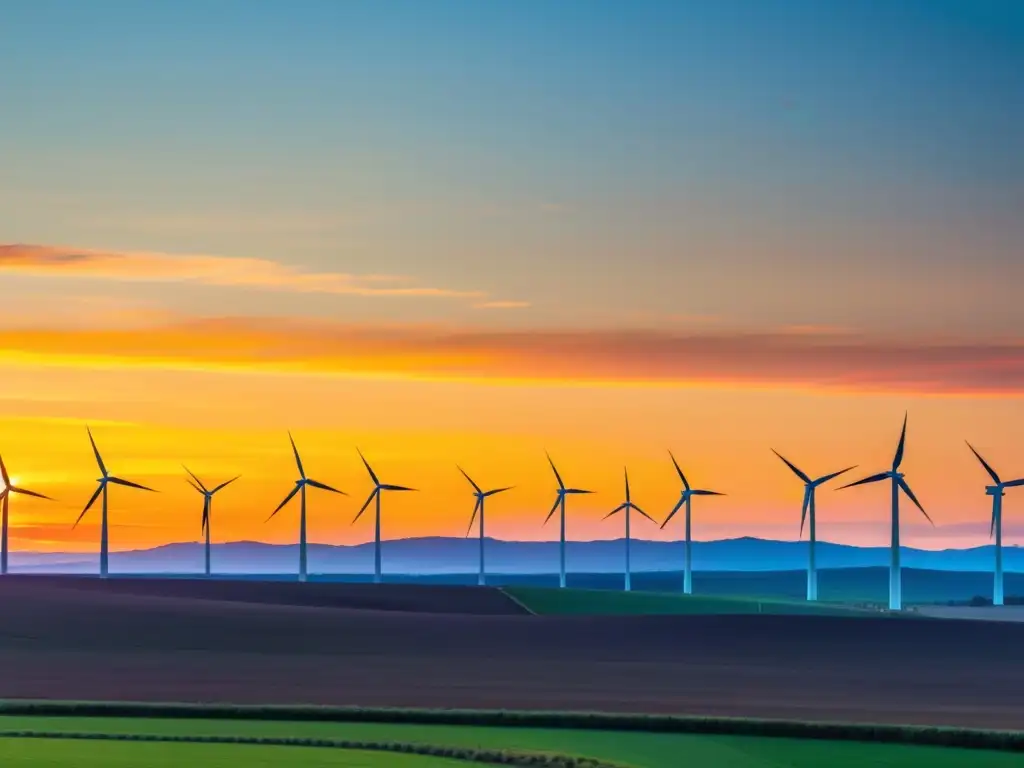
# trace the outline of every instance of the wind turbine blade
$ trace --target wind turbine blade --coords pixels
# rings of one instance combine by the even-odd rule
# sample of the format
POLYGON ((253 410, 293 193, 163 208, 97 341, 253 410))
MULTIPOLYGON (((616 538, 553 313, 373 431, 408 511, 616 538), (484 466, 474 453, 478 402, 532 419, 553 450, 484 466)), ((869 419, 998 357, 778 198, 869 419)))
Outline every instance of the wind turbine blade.
POLYGON ((91 430, 87 425, 87 431, 94 455, 102 474, 105 476, 107 475, 107 470, 91 432, 91 430))
POLYGON ((2 457, 0 457, 0 478, 2 478, 3 484, 5 488, 10 487, 10 479, 5 465, 3 461, 2 457))
POLYGON ((478 496, 476 502, 474 506, 473 511, 469 525, 467 529, 466 537, 468 538, 472 530, 476 517, 477 513, 481 506, 482 502, 482 498, 478 496))
POLYGON ((223 482, 212 489, 211 494, 213 494, 219 491, 235 481, 240 478, 240 475, 232 478, 228 480, 223 482))
POLYGON ((547 458, 556 478, 560 489, 565 489, 563 481, 549 454, 546 453, 547 458))
POLYGON ((624 468, 625 492, 626 503, 630 502, 630 489, 628 477, 628 470, 624 468))
POLYGON ((628 505, 624 503, 614 509, 606 515, 601 519, 606 519, 627 508, 628 505))
POLYGON ((836 488, 839 490, 852 487, 881 481, 889 478, 889 473, 878 473, 849 484, 836 488))
POLYGON ((343 495, 349 495, 342 491, 325 484, 319 482, 311 479, 307 479, 307 484, 311 486, 319 489, 328 491, 343 495))
POLYGON ((16 494, 25 495, 48 500, 55 500, 50 497, 43 494, 26 489, 12 486, 8 486, 9 491, 16 494))
POLYGON ((269 521, 297 494, 301 486, 297 483, 289 493, 275 509, 267 519, 269 521))
POLYGON ((352 522, 353 525, 357 521, 365 511, 376 495, 380 492, 379 487, 375 487, 364 503, 355 517, 352 522))
POLYGON ((671 451, 669 451, 669 454, 674 466, 681 481, 683 484, 685 490, 690 490, 690 486, 686 477, 675 458, 671 451))
POLYGON ((462 466, 456 466, 469 482, 477 493, 481 493, 482 491, 481 489, 472 479, 461 467, 462 466))
POLYGON ((1004 488, 1017 487, 1024 486, 1024 478, 1014 480, 1003 484, 1004 488))
POLYGON ((305 479, 305 474, 301 459, 294 440, 289 430, 288 434, 296 463, 301 478, 305 479))
POLYGON ((900 487, 910 499, 918 508, 929 522, 934 526, 934 523, 928 514, 918 500, 904 478, 900 477, 897 482, 900 487))
POLYGON ((893 471, 898 470, 903 460, 905 446, 907 427, 908 414, 905 414, 905 417, 898 446, 893 461, 893 471))
POLYGON ((562 491, 566 494, 590 494, 595 492, 589 490, 581 489, 569 488, 562 491))
POLYGON ((652 517, 643 510, 634 504, 635 505, 631 505, 633 510, 635 511, 652 522, 656 522, 652 517))
POLYGON ((857 467, 854 465, 822 477, 813 482, 816 487, 824 484, 839 476, 848 472, 857 467))
POLYGON ((131 487, 151 492, 155 492, 155 489, 130 481, 108 475, 108 481, 115 484, 127 487, 131 487))
POLYGON ((806 483, 811 483, 812 481, 806 474, 778 452, 772 449, 773 453, 785 463, 800 479, 806 483))
POLYGON ((393 491, 418 491, 414 488, 397 485, 386 484, 380 486, 380 490, 393 491))
POLYGON ((73 526, 73 530, 79 523, 100 495, 104 487, 102 483, 98 485, 96 490, 83 509, 73 526))
POLYGON ((801 539, 810 505, 811 486, 809 485, 805 487, 805 492, 803 501, 801 514, 800 535, 801 539))
POLYGON ((996 513, 995 508, 993 508, 991 517, 990 528, 990 538, 994 537, 994 531, 996 520, 996 513))
POLYGON ((191 477, 203 492, 208 490, 199 478, 186 466, 182 465, 185 470, 191 477))
POLYGON ((660 528, 664 529, 667 524, 675 515, 682 506, 684 502, 684 498, 680 498, 680 499, 661 525, 660 528))
POLYGON ((995 470, 991 467, 974 447, 968 442, 967 443, 969 448, 979 461, 997 486, 1001 484, 1001 480, 995 470))
POLYGON ((725 496, 726 494, 718 492, 707 490, 694 490, 690 493, 695 496, 725 496))
POLYGON ((357 452, 359 455, 375 486, 379 486, 380 484, 378 479, 376 475, 361 452, 357 446, 357 452))
POLYGON ((490 490, 482 494, 486 497, 490 496, 513 489, 515 487, 509 486, 511 487, 506 487, 490 490))
POLYGON ((558 495, 547 517, 545 518, 544 523, 545 525, 551 518, 555 512, 558 508, 562 497, 558 495))
POLYGON ((198 485, 190 478, 186 478, 186 482, 198 492, 202 494, 206 494, 206 491, 198 485))
POLYGON ((203 508, 202 519, 201 532, 205 533, 208 525, 209 512, 210 506, 210 497, 205 495, 204 496, 204 503, 203 508))

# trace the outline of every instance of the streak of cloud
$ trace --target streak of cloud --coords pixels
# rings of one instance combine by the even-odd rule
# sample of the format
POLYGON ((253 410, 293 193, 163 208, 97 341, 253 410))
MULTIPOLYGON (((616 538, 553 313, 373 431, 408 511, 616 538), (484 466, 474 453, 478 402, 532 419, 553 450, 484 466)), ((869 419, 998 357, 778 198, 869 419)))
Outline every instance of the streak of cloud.
POLYGON ((138 282, 188 282, 217 286, 245 287, 304 293, 322 293, 361 296, 402 297, 430 297, 487 300, 486 292, 422 286, 401 285, 410 278, 390 275, 359 275, 330 272, 307 272, 295 267, 267 259, 226 257, 210 255, 175 255, 152 252, 118 252, 45 245, 0 244, 0 271, 36 276, 88 278, 138 282))
POLYGON ((655 330, 503 331, 423 325, 368 326, 281 318, 242 317, 183 320, 154 329, 0 330, 0 362, 44 362, 83 366, 130 366, 296 372, 544 382, 738 386, 853 392, 900 392, 945 395, 972 394, 1024 396, 1024 341, 986 342, 921 339, 898 341, 847 333, 770 332, 669 333, 655 330))

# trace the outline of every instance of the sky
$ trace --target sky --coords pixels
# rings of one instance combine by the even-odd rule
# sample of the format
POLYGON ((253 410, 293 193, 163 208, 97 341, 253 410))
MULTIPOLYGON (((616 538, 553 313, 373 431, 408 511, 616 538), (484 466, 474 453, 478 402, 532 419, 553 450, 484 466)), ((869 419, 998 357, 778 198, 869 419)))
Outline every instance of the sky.
MULTIPOLYGON (((298 532, 296 508, 264 521, 296 479, 287 436, 292 430, 309 475, 350 495, 309 494, 310 539, 350 544, 373 538, 371 520, 351 521, 371 487, 355 448, 360 447, 383 480, 421 489, 384 500, 384 536, 464 535, 474 500, 457 464, 484 486, 516 486, 488 507, 488 535, 509 539, 553 539, 558 529, 541 525, 554 497, 548 450, 568 483, 596 491, 570 501, 570 538, 618 538, 622 521, 601 518, 623 499, 622 471, 629 468, 634 500, 660 522, 679 497, 670 448, 695 484, 728 494, 695 505, 694 537, 798 537, 802 489, 771 448, 816 476, 854 464, 866 475, 889 467, 904 414, 909 413, 906 476, 936 524, 907 509, 903 541, 930 549, 988 542, 987 478, 963 442, 969 439, 1005 477, 1024 477, 1024 79, 1024 6, 1015 0, 746 1, 374 2, 19 0, 5 4, 0 50, 0 450, 14 481, 57 500, 12 502, 12 548, 40 551, 95 549, 99 534, 95 510, 72 528, 98 476, 85 433, 89 424, 111 472, 154 487, 157 493, 115 488, 110 501, 114 550, 199 539, 201 499, 185 482, 183 464, 211 484, 242 474, 214 503, 213 539, 291 542, 298 532)), ((887 544, 888 491, 871 486, 819 495, 819 537, 856 544, 887 544)), ((1024 541, 1024 499, 1006 495, 1008 541, 1024 541)), ((678 539, 674 525, 633 529, 644 538, 678 539)))

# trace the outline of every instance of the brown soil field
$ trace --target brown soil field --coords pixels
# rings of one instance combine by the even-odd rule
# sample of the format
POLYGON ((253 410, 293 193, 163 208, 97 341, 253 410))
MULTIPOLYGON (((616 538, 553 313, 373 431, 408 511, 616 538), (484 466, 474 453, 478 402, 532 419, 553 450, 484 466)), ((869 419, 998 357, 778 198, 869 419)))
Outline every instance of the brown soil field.
POLYGON ((648 712, 1024 728, 1024 623, 872 617, 748 615, 610 616, 529 616, 497 590, 468 587, 224 581, 15 576, 0 579, 0 698, 321 704, 648 712))

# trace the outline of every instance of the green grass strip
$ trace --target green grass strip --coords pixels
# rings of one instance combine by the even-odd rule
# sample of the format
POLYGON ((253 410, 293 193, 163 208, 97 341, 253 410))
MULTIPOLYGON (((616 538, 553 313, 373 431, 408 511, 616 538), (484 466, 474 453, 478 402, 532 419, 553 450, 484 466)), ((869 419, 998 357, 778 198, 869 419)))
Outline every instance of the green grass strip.
POLYGON ((531 753, 501 750, 474 749, 399 742, 383 742, 306 738, 266 737, 198 736, 157 735, 145 734, 112 734, 72 732, 23 731, 0 731, 0 738, 55 740, 85 740, 151 742, 171 742, 201 744, 223 744, 325 748, 364 751, 381 751, 451 759, 487 764, 543 768, 623 768, 616 764, 591 758, 547 753, 531 753))
POLYGON ((770 737, 840 741, 855 741, 1012 751, 1024 751, 1024 732, 942 727, 797 721, 789 720, 661 715, 495 710, 417 709, 314 706, 190 704, 126 702, 78 702, 23 700, 0 702, 0 716, 40 716, 259 720, 274 721, 357 722, 622 731, 770 737))

